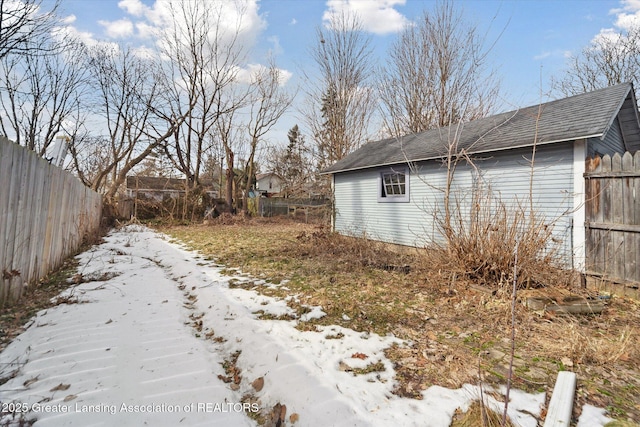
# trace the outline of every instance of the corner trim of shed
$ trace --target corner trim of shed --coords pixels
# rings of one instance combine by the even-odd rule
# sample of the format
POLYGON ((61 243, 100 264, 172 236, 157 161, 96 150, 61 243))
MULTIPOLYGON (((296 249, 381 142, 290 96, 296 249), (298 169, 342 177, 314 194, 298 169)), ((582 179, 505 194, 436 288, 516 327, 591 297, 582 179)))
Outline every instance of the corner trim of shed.
POLYGON ((586 257, 586 238, 585 223, 586 219, 585 202, 585 183, 584 174, 586 170, 585 160, 586 160, 586 139, 574 140, 573 151, 573 204, 572 227, 572 250, 573 268, 581 273, 585 273, 586 257))

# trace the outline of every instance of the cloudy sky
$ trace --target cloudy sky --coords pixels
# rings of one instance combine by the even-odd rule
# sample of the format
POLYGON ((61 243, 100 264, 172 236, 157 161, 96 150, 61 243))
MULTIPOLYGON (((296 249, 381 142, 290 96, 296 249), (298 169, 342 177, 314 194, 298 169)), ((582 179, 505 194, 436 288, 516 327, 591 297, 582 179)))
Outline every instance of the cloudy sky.
MULTIPOLYGON (((640 17, 640 0, 577 0, 569 1, 547 0, 459 0, 458 4, 466 18, 486 34, 487 44, 494 44, 491 59, 501 78, 504 95, 499 110, 505 111, 534 104, 555 97, 549 90, 551 76, 560 76, 569 54, 577 53, 595 37, 611 35, 640 17)), ((275 55, 278 66, 290 73, 289 83, 293 88, 300 83, 300 75, 311 66, 309 51, 314 42, 316 29, 328 20, 331 14, 345 9, 357 11, 367 31, 371 34, 377 58, 382 62, 389 45, 403 27, 434 7, 436 1, 412 0, 241 0, 246 6, 244 34, 248 43, 253 44, 251 64, 263 63, 269 51, 275 55)), ((86 40, 97 40, 143 44, 152 44, 153 28, 161 28, 168 17, 165 0, 62 0, 62 11, 69 26, 86 40)), ((292 115, 281 123, 277 132, 283 135, 298 119, 292 115)))

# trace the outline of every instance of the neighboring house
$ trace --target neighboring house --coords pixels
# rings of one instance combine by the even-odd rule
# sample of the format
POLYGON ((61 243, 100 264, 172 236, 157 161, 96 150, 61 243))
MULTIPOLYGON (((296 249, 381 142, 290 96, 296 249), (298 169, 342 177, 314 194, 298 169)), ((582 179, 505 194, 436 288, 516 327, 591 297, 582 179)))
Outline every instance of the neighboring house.
POLYGON ((256 188, 259 194, 264 195, 268 197, 274 194, 280 193, 284 182, 282 178, 275 173, 271 172, 270 173, 256 174, 256 188))
POLYGON ((585 160, 595 155, 634 152, 640 149, 640 128, 637 105, 632 84, 621 84, 604 89, 509 112, 450 127, 368 143, 325 170, 323 174, 331 174, 335 205, 333 229, 341 234, 364 235, 374 239, 405 245, 418 246, 441 240, 434 215, 442 211, 447 169, 442 160, 446 158, 448 143, 456 140, 458 152, 463 149, 473 160, 475 168, 464 162, 459 163, 455 173, 452 196, 467 201, 476 183, 480 182, 503 201, 529 201, 532 151, 535 143, 535 168, 531 183, 534 206, 553 226, 553 235, 566 265, 584 272, 585 256, 585 178, 585 160))
MULTIPOLYGON (((150 200, 161 202, 167 198, 177 198, 185 194, 185 179, 159 177, 137 176, 128 176, 126 183, 126 196, 130 198, 142 196, 150 200)), ((201 183, 206 193, 213 199, 218 198, 218 192, 211 181, 202 181, 201 183)))

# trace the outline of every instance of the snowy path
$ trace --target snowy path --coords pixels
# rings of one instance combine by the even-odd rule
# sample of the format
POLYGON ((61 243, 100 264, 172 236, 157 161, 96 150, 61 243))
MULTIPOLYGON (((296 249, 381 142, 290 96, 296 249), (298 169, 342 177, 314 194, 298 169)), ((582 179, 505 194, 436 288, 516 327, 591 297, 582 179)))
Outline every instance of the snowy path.
MULTIPOLYGON (((249 290, 229 288, 229 280, 249 281, 248 276, 222 276, 220 268, 179 246, 168 242, 166 237, 142 228, 131 227, 110 234, 102 245, 80 255, 82 279, 96 278, 75 287, 65 295, 81 303, 59 305, 39 313, 31 326, 0 354, 0 377, 14 377, 0 387, 1 425, 13 418, 6 410, 31 411, 26 418, 37 418, 37 426, 221 425, 230 426, 257 425, 248 415, 260 408, 272 408, 279 403, 286 406, 285 425, 318 426, 448 426, 456 408, 466 409, 479 391, 472 385, 455 390, 433 387, 425 391, 423 400, 402 399, 393 395, 393 367, 382 351, 398 340, 334 326, 304 333, 294 328, 299 320, 257 320, 258 310, 275 315, 294 314, 285 301, 267 297, 249 290), (386 371, 355 376, 343 368, 362 368, 381 361, 386 371), (223 364, 228 364, 236 355, 235 367, 225 372, 223 364), (243 397, 251 394, 255 399, 242 405, 243 397), (254 380, 264 380, 264 387, 253 387, 254 380), (225 383, 221 378, 232 379, 237 372, 236 382, 225 383), (367 355, 366 360, 351 356, 356 354, 367 355)), ((531 395, 511 390, 510 416, 524 426, 534 426, 544 403, 544 394, 531 395)), ((581 425, 602 425, 606 419, 600 410, 590 409, 581 425)), ((323 315, 320 307, 311 308, 311 316, 323 315)), ((257 280, 257 286, 270 286, 257 280)))

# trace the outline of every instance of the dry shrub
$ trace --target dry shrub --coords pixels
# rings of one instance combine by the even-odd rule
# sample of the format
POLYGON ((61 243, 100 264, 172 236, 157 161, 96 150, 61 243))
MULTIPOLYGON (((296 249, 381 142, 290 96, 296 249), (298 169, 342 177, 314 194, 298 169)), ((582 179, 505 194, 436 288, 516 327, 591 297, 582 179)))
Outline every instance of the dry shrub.
POLYGON ((251 217, 248 216, 241 212, 237 214, 227 213, 229 212, 223 212, 219 216, 210 219, 206 219, 204 222, 205 225, 245 225, 251 221, 251 217))
POLYGON ((511 427, 514 426, 508 418, 503 426, 502 421, 502 415, 495 412, 487 407, 486 405, 479 401, 473 402, 468 411, 463 414, 456 414, 452 422, 451 427, 511 427))
POLYGON ((318 226, 311 232, 303 231, 296 237, 304 252, 318 258, 331 257, 331 262, 347 262, 354 265, 406 272, 410 271, 410 256, 401 248, 382 242, 376 241, 363 237, 351 237, 332 232, 326 226, 318 226))
POLYGON ((517 200, 509 204, 483 190, 482 186, 478 186, 471 201, 467 206, 457 198, 448 219, 436 216, 437 225, 446 243, 435 245, 435 249, 431 255, 441 268, 480 283, 492 286, 511 284, 513 280, 515 257, 517 248, 517 280, 519 288, 540 287, 550 285, 568 285, 572 279, 570 273, 562 270, 557 261, 557 246, 552 233, 554 222, 549 222, 535 210, 529 209, 517 200))

